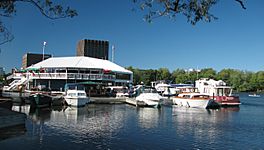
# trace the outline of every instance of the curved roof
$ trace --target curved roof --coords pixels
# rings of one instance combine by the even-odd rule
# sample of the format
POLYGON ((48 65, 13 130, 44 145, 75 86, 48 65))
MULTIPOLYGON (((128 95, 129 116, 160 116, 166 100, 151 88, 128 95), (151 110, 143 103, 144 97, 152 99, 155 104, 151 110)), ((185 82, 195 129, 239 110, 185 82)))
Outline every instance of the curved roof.
POLYGON ((109 70, 117 72, 122 72, 132 74, 132 72, 112 62, 108 60, 99 59, 90 57, 80 56, 74 56, 72 57, 55 57, 49 58, 45 60, 33 65, 29 67, 28 68, 28 69, 37 68, 89 68, 100 69, 109 70))

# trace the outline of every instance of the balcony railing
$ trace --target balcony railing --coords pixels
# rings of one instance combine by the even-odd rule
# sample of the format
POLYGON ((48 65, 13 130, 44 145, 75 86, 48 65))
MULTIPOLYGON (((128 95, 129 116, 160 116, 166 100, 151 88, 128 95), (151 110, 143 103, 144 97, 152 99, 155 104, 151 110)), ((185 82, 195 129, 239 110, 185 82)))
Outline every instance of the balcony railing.
POLYGON ((30 74, 30 78, 35 79, 68 79, 85 80, 116 80, 115 75, 111 75, 95 74, 89 74, 73 73, 37 73, 33 74, 30 74))
POLYGON ((29 79, 65 79, 84 80, 99 80, 110 81, 127 82, 127 80, 117 79, 116 80, 116 75, 100 74, 92 74, 74 73, 15 73, 9 76, 10 80, 12 78, 22 79, 20 78, 25 77, 29 79))

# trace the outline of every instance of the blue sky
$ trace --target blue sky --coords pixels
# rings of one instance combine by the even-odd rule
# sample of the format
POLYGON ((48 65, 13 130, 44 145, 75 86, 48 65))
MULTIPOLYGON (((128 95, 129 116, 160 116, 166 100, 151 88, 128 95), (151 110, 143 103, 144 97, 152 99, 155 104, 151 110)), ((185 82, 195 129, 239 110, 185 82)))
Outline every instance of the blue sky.
POLYGON ((45 52, 58 56, 75 56, 77 42, 82 39, 89 39, 108 40, 111 45, 115 45, 115 63, 125 67, 130 66, 145 69, 157 69, 163 67, 169 68, 171 72, 177 68, 185 69, 194 68, 213 68, 219 71, 225 68, 229 68, 252 71, 259 71, 264 69, 263 61, 264 51, 264 16, 263 12, 264 0, 247 1, 246 6, 248 10, 243 10, 235 1, 229 0, 219 1, 218 5, 213 7, 212 13, 220 19, 208 23, 200 22, 194 26, 187 22, 185 17, 179 15, 174 22, 167 17, 155 19, 152 23, 148 23, 143 20, 144 13, 140 10, 132 11, 135 6, 130 0, 91 0, 73 1, 67 0, 62 3, 69 5, 77 10, 79 15, 71 19, 50 20, 41 15, 36 8, 27 4, 19 3, 17 9, 17 15, 9 19, 4 20, 15 36, 13 41, 4 45, 0 45, 1 50, 0 59, 0 66, 6 67, 7 72, 14 67, 21 68, 22 57, 26 52, 42 53, 43 40, 47 42, 45 52))

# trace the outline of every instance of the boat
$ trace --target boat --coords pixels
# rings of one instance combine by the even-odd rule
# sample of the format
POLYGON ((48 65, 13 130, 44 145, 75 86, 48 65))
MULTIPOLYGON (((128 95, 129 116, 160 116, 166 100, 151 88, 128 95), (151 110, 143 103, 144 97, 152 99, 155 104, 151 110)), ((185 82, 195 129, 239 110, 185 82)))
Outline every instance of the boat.
POLYGON ((140 89, 139 95, 136 98, 136 100, 137 104, 150 107, 160 107, 162 100, 162 96, 160 96, 158 92, 157 92, 155 88, 151 87, 144 87, 143 85, 140 89))
POLYGON ((234 95, 232 91, 233 91, 232 87, 228 86, 227 86, 225 82, 221 80, 216 81, 216 80, 205 78, 201 78, 203 79, 196 80, 195 85, 198 90, 201 94, 207 94, 216 101, 219 105, 224 106, 238 106, 241 104, 238 95, 234 95))
POLYGON ((175 104, 181 106, 197 108, 212 108, 210 107, 215 106, 214 100, 208 95, 197 93, 182 93, 175 97, 173 97, 173 104, 175 104))
POLYGON ((260 95, 256 94, 255 92, 254 94, 250 94, 247 96, 252 97, 260 97, 260 95))
POLYGON ((64 97, 65 100, 68 105, 78 107, 85 106, 88 102, 89 104, 90 100, 87 96, 85 91, 83 90, 75 89, 71 89, 73 90, 68 90, 66 91, 66 95, 64 97))
POLYGON ((32 107, 39 107, 37 108, 47 107, 51 106, 52 101, 52 97, 49 95, 48 94, 39 92, 40 93, 35 93, 30 95, 29 98, 30 102, 32 107))
POLYGON ((113 97, 123 99, 121 98, 126 99, 124 98, 129 97, 128 88, 123 86, 109 86, 105 88, 106 90, 106 96, 109 97, 113 97))

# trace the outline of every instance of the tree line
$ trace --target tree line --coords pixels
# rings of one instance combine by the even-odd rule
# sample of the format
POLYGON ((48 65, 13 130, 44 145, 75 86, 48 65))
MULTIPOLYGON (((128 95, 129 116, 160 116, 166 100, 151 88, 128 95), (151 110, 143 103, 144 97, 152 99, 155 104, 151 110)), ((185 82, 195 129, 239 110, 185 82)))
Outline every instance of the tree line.
POLYGON ((126 68, 127 69, 133 72, 133 83, 135 84, 139 84, 143 82, 144 84, 149 85, 150 85, 152 81, 163 80, 171 81, 173 83, 188 83, 186 84, 194 83, 196 79, 205 78, 209 78, 217 80, 222 80, 228 84, 226 85, 232 86, 236 91, 245 92, 260 92, 264 90, 264 71, 253 72, 249 71, 243 71, 235 69, 224 69, 218 72, 215 70, 211 68, 207 68, 199 70, 191 69, 187 70, 181 69, 177 69, 171 72, 167 68, 151 69, 142 69, 134 68, 131 66, 126 68))

